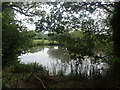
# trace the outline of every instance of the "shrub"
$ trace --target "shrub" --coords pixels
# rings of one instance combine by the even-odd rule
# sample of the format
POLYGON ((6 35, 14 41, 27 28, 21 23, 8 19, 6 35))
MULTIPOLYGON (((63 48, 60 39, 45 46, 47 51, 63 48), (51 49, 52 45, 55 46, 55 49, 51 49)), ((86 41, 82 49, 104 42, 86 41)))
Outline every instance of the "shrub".
POLYGON ((32 63, 24 64, 23 63, 17 64, 12 68, 14 68, 13 71, 15 73, 32 73, 30 72, 37 73, 46 73, 47 72, 46 68, 41 65, 39 65, 39 64, 35 62, 36 63, 32 63))

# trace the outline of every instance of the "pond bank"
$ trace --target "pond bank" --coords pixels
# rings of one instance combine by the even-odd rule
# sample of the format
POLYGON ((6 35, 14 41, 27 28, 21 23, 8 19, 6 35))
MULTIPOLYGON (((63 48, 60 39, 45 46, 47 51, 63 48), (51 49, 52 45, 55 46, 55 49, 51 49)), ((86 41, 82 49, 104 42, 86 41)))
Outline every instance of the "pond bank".
MULTIPOLYGON (((85 61, 88 63, 82 62, 79 64, 80 66, 78 70, 82 73, 76 73, 74 72, 76 69, 75 67, 76 63, 72 62, 72 64, 71 65, 69 54, 64 48, 56 46, 51 46, 47 47, 41 46, 43 47, 34 47, 30 52, 23 55, 20 63, 16 63, 14 66, 8 67, 3 70, 3 88, 116 88, 120 87, 120 80, 118 79, 114 79, 114 76, 110 76, 112 75, 109 73, 101 75, 102 74, 98 73, 100 69, 100 71, 104 69, 100 67, 100 62, 99 62, 96 64, 91 64, 89 61, 91 60, 85 61), (91 66, 88 65, 95 65, 97 69, 96 73, 94 72, 94 75, 92 72, 92 77, 89 77, 88 73, 86 73, 90 71, 90 68, 91 66), (47 67, 48 63, 45 63, 49 61, 53 62, 52 65, 53 67, 50 66, 50 67, 47 67), (55 73, 51 74, 50 75, 50 71, 47 69, 50 68, 54 71, 55 69, 55 73), (66 75, 64 73, 66 72, 70 72, 66 75), (71 69, 73 72, 74 73, 71 73, 71 69), (69 67, 69 68, 66 66, 67 64, 69 67), (56 72, 56 69, 57 70, 59 71, 56 72), (39 61, 39 65, 38 63, 39 61), (64 67, 65 65, 65 69, 64 67), (35 62, 37 63, 34 63, 35 62), (54 66, 55 65, 57 66, 54 66), (72 66, 72 69, 71 68, 72 66)), ((96 71, 92 69, 91 69, 91 70, 96 71)), ((102 65, 104 64, 103 62, 102 65)), ((51 63, 49 64, 51 65, 51 63)))
POLYGON ((41 40, 37 39, 35 40, 33 40, 32 44, 34 45, 32 46, 41 45, 58 45, 60 44, 56 41, 45 40, 41 40))
POLYGON ((116 80, 109 77, 105 77, 97 78, 92 79, 80 78, 80 76, 71 75, 67 76, 55 75, 50 76, 46 74, 42 75, 40 75, 44 73, 29 73, 31 72, 27 73, 27 72, 22 73, 24 72, 19 73, 17 72, 13 72, 13 68, 8 68, 5 70, 3 70, 3 88, 46 88, 44 89, 53 88, 118 88, 120 87, 120 83, 119 80, 116 80))
POLYGON ((64 75, 66 75, 70 73, 78 73, 85 74, 89 76, 93 73, 96 74, 106 74, 108 67, 108 65, 104 62, 102 62, 102 61, 98 59, 99 60, 92 60, 94 59, 86 56, 82 58, 84 58, 84 60, 80 60, 80 59, 73 56, 70 56, 69 51, 65 48, 61 46, 54 46, 50 45, 52 46, 41 46, 35 47, 31 49, 30 48, 30 52, 24 54, 18 57, 21 63, 27 64, 28 63, 33 63, 35 62, 40 64, 47 68, 47 69, 51 75, 57 74, 62 71, 64 75))

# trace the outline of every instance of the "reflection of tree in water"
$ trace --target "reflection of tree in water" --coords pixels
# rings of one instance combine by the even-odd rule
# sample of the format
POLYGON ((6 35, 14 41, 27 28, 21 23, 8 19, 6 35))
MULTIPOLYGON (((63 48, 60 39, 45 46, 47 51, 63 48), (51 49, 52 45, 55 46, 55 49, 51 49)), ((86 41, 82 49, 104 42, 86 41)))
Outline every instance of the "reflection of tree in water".
POLYGON ((98 76, 107 74, 106 71, 107 73, 107 69, 108 67, 106 63, 101 61, 101 59, 94 60, 96 59, 93 57, 91 57, 85 56, 83 60, 81 60, 81 61, 77 59, 78 60, 74 60, 70 62, 71 64, 71 73, 79 74, 80 75, 84 75, 88 77, 88 76, 91 77, 96 75, 96 76, 100 75, 98 76))
POLYGON ((50 58, 54 58, 56 60, 61 60, 63 62, 69 62, 70 58, 69 53, 65 48, 59 47, 57 48, 59 49, 49 48, 49 49, 47 53, 48 53, 50 58))
MULTIPOLYGON (((62 63, 61 64, 63 64, 63 63, 66 64, 66 65, 62 65, 64 66, 62 68, 67 65, 67 66, 69 65, 70 71, 70 73, 78 74, 80 75, 91 76, 103 74, 107 73, 105 72, 106 68, 107 70, 106 63, 102 62, 100 58, 90 57, 87 56, 83 57, 78 56, 80 55, 74 56, 70 57, 72 56, 70 56, 68 51, 64 48, 60 47, 58 49, 54 49, 53 47, 49 49, 48 52, 49 56, 53 58, 56 58, 54 59, 59 61, 59 59, 62 63)), ((62 71, 66 72, 65 70, 62 71)))
POLYGON ((31 53, 33 53, 44 50, 44 46, 36 46, 29 49, 30 54, 31 53))

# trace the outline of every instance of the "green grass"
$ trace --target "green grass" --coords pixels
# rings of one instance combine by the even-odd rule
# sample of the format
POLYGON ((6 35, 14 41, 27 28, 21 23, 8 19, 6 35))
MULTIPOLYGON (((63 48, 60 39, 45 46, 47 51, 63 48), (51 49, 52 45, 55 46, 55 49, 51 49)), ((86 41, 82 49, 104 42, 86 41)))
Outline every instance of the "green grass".
POLYGON ((52 42, 54 41, 44 40, 45 41, 37 39, 35 40, 33 40, 33 45, 39 45, 43 44, 47 45, 52 44, 58 44, 58 42, 56 41, 52 42))

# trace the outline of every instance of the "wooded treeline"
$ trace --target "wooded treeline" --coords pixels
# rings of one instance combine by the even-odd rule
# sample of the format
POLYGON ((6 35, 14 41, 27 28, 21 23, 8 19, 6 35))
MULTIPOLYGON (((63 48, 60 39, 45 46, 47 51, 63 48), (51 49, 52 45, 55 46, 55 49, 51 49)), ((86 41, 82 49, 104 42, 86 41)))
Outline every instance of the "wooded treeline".
POLYGON ((110 65, 110 71, 115 78, 119 80, 120 72, 119 70, 120 66, 120 13, 120 2, 104 2, 106 3, 98 2, 46 2, 42 3, 32 2, 6 2, 2 3, 2 57, 2 64, 3 68, 13 66, 19 63, 18 58, 22 53, 26 53, 31 46, 32 48, 32 42, 36 34, 41 32, 43 33, 47 31, 49 39, 57 42, 68 50, 71 57, 70 58, 75 60, 79 59, 80 62, 80 60, 84 60, 84 56, 94 57, 94 60, 98 59, 102 59, 102 60, 110 65), (31 17, 26 21, 30 22, 34 22, 36 29, 35 31, 28 31, 26 27, 22 24, 22 21, 18 20, 15 17, 17 12, 24 15, 28 17, 31 17), (35 21, 33 17, 40 17, 36 19, 35 21), (48 7, 50 11, 45 10, 47 9, 48 7))

